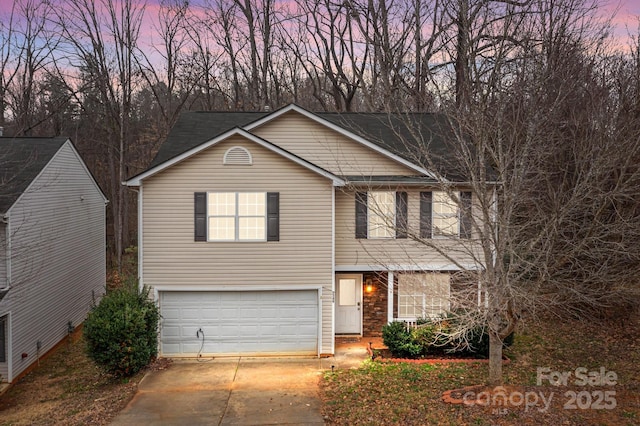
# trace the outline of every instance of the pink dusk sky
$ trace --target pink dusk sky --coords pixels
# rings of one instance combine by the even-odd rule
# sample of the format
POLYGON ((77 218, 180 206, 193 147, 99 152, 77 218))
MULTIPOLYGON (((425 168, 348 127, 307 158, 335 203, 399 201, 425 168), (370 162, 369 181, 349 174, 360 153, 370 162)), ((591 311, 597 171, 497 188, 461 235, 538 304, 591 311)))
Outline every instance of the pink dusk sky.
MULTIPOLYGON (((602 5, 602 13, 603 17, 609 17, 615 13, 615 15, 612 20, 614 35, 620 39, 622 45, 626 44, 629 34, 637 33, 640 29, 639 21, 640 17, 640 0, 611 0, 597 1, 602 5)), ((146 3, 146 14, 142 30, 142 38, 152 42, 155 31, 152 24, 157 21, 157 16, 160 0, 146 0, 139 3, 146 3)), ((0 20, 7 19, 15 0, 0 0, 0 20)), ((203 3, 198 0, 189 2, 195 5, 203 3)))

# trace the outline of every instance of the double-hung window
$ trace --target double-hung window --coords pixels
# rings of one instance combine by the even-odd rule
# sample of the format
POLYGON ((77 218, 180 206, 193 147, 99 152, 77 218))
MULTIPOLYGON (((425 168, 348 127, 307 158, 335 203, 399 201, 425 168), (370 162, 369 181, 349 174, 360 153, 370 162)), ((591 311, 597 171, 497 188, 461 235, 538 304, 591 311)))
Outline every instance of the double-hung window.
POLYGON ((471 192, 464 191, 456 193, 457 201, 449 193, 442 191, 420 192, 420 234, 421 238, 445 237, 458 237, 466 239, 471 238, 472 233, 471 200, 471 192))
MULTIPOLYGON (((355 235, 357 239, 407 238, 410 228, 415 229, 417 234, 417 222, 410 226, 408 218, 408 192, 378 191, 356 192, 355 197, 355 235)), ((450 237, 471 238, 472 232, 471 201, 471 192, 460 192, 452 194, 442 191, 419 192, 419 234, 421 238, 443 238, 450 237)), ((416 201, 412 201, 412 209, 418 210, 416 201)))
POLYGON ((449 237, 459 235, 459 212, 458 205, 449 194, 443 191, 433 191, 432 196, 433 210, 432 214, 433 222, 433 235, 449 237))
POLYGON ((266 193, 224 193, 208 192, 208 241, 266 241, 266 193))
POLYGON ((356 201, 356 238, 384 239, 387 238, 407 238, 407 192, 379 191, 371 191, 369 192, 357 192, 355 197, 356 201))
POLYGON ((251 192, 202 192, 195 194, 195 241, 227 242, 242 241, 279 241, 279 193, 251 192))
POLYGON ((368 238, 393 238, 395 235, 395 221, 396 213, 395 192, 389 192, 375 191, 368 194, 367 204, 368 210, 368 238))

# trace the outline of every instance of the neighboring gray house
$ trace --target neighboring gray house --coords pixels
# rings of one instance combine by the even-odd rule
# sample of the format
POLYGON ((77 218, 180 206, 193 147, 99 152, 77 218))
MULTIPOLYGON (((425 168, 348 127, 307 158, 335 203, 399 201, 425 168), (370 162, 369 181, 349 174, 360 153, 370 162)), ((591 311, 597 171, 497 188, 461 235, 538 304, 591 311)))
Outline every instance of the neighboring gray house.
POLYGON ((312 113, 292 104, 277 111, 252 113, 194 112, 182 114, 148 170, 125 182, 139 191, 139 281, 151 287, 161 310, 160 355, 183 356, 234 354, 311 354, 320 356, 334 354, 335 334, 379 335, 384 324, 395 319, 415 321, 417 317, 441 314, 449 309, 451 277, 456 270, 480 268, 463 246, 474 246, 469 222, 473 201, 461 177, 447 176, 467 208, 460 209, 416 158, 422 147, 412 145, 404 120, 412 120, 429 149, 444 150, 443 137, 449 124, 440 116, 421 114, 393 118, 386 114, 344 114, 312 113), (440 250, 429 249, 406 237, 409 230, 440 245, 440 250))
POLYGON ((1 137, 0 142, 0 375, 3 382, 12 382, 84 320, 93 303, 104 293, 106 272, 105 221, 105 206, 107 200, 69 139, 63 137, 49 138, 17 138, 1 137))

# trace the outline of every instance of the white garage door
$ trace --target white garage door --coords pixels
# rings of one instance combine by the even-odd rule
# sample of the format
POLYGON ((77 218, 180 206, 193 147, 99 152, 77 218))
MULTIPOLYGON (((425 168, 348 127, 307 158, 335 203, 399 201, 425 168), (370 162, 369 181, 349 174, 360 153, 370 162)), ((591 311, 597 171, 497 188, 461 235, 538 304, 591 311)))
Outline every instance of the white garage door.
POLYGON ((317 354, 318 334, 318 292, 313 290, 297 290, 295 291, 236 291, 180 292, 168 291, 159 293, 161 314, 160 343, 160 354, 167 356, 183 356, 235 354, 317 354))

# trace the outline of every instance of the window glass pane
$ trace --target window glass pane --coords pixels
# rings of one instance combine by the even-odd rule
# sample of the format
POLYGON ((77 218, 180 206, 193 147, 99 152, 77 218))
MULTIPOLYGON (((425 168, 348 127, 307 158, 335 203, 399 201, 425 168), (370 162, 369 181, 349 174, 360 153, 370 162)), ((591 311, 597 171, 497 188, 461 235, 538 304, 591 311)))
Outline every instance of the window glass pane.
POLYGON ((231 216, 235 215, 235 193, 208 193, 208 216, 231 216))
POLYGON ((440 191, 433 191, 433 196, 434 212, 440 214, 457 214, 458 207, 454 200, 446 192, 440 191))
POLYGON ((339 300, 338 302, 340 306, 352 306, 356 305, 356 279, 339 279, 339 300))
POLYGON ((208 239, 214 241, 266 241, 266 193, 262 192, 256 193, 213 193, 208 193, 208 210, 209 222, 208 239))
POLYGON ((458 206, 450 196, 446 192, 440 191, 435 191, 432 193, 433 197, 433 230, 435 235, 445 235, 449 236, 454 235, 458 235, 459 225, 458 206))
POLYGON ((235 240, 235 217, 209 217, 209 240, 235 240))
POLYGON ((458 217, 433 217, 434 232, 435 234, 444 235, 458 235, 458 217))
POLYGON ((447 312, 450 308, 450 275, 446 273, 425 273, 423 274, 401 274, 398 279, 398 314, 400 318, 408 318, 437 317, 447 312))
POLYGON ((392 238, 395 234, 395 192, 379 192, 375 191, 369 193, 368 199, 368 234, 370 238, 392 238))
POLYGON ((238 193, 238 203, 239 201, 238 212, 239 216, 261 216, 265 215, 266 193, 238 193))
POLYGON ((266 238, 265 233, 265 217, 264 216, 260 217, 239 217, 239 240, 263 240, 266 238))

